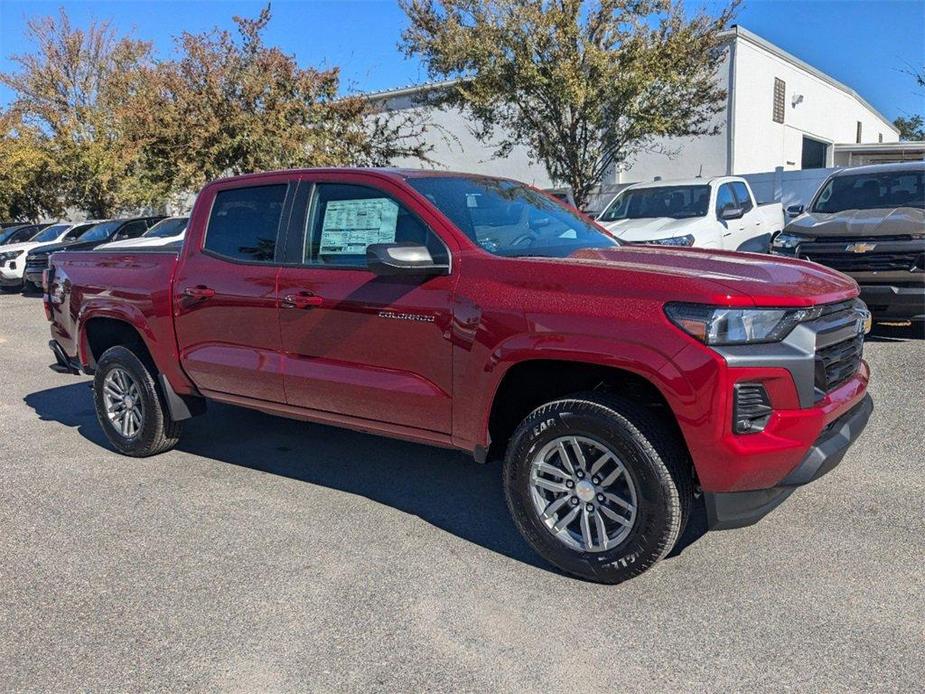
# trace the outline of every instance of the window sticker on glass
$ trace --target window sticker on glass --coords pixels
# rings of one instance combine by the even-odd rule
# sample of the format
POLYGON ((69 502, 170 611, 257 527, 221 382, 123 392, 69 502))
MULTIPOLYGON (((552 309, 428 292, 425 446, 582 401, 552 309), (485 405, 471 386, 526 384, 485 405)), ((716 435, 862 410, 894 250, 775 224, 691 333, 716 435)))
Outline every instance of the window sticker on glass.
POLYGON ((395 241, 399 205, 388 198, 367 198, 369 199, 337 200, 327 202, 322 226, 319 253, 323 255, 350 255, 365 254, 367 246, 378 243, 390 243, 395 241))

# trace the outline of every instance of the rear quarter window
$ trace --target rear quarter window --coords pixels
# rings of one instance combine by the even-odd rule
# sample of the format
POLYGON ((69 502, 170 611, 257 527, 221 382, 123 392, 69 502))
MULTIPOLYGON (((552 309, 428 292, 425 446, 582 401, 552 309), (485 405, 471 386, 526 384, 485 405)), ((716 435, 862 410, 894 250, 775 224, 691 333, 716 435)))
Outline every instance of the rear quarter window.
POLYGON ((217 193, 212 208, 207 228, 204 249, 214 254, 236 261, 270 263, 274 262, 279 227, 287 189, 287 184, 279 184, 222 190, 217 193))

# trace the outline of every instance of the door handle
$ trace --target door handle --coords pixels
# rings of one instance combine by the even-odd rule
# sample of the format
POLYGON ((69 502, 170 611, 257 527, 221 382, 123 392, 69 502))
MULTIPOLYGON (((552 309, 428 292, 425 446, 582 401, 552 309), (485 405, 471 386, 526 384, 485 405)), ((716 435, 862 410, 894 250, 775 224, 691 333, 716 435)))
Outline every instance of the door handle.
POLYGON ((211 288, 201 285, 185 288, 183 292, 185 296, 197 299, 207 299, 213 297, 215 294, 215 290, 211 288))
POLYGON ((284 308, 293 308, 306 309, 323 305, 323 297, 306 292, 295 295, 290 294, 283 297, 281 303, 284 308))

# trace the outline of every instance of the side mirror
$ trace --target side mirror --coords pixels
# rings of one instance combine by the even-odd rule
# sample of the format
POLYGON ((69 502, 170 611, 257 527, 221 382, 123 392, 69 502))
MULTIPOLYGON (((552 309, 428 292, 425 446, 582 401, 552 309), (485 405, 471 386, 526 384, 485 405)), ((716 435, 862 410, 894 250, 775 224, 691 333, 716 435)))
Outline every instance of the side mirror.
POLYGON ((368 245, 366 254, 368 269, 375 274, 384 276, 407 275, 428 275, 445 274, 448 270, 448 266, 435 263, 427 247, 419 244, 399 243, 383 243, 368 245))
POLYGON ((720 218, 723 220, 732 220, 739 219, 746 213, 743 207, 727 206, 722 209, 720 213, 720 218))
POLYGON ((786 211, 788 217, 793 218, 797 217, 802 214, 804 210, 804 205, 799 204, 787 206, 786 211))

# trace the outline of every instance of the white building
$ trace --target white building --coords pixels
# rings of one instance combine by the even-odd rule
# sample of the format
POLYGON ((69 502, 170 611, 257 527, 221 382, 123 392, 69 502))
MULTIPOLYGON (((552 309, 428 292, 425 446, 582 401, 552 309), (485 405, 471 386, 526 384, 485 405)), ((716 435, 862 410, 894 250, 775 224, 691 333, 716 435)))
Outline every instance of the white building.
MULTIPOLYGON (((727 107, 719 118, 721 133, 712 137, 666 139, 651 151, 643 152, 624 170, 614 172, 607 184, 622 184, 659 177, 673 178, 766 172, 782 166, 785 170, 832 167, 835 163, 836 145, 843 144, 898 142, 899 133, 890 122, 855 91, 742 27, 733 27, 726 35, 727 54, 716 76, 727 93, 727 107), (664 151, 676 152, 670 158, 664 151)), ((428 136, 435 149, 431 156, 439 166, 449 169, 500 174, 547 188, 554 185, 542 164, 530 163, 525 147, 517 148, 504 161, 492 160, 493 147, 476 141, 470 130, 465 115, 458 111, 432 112, 428 118, 438 126, 428 136)), ((447 83, 409 87, 367 95, 391 112, 417 107, 423 92, 444 87, 447 83)), ((395 165, 417 166, 415 161, 399 162, 395 165)))

